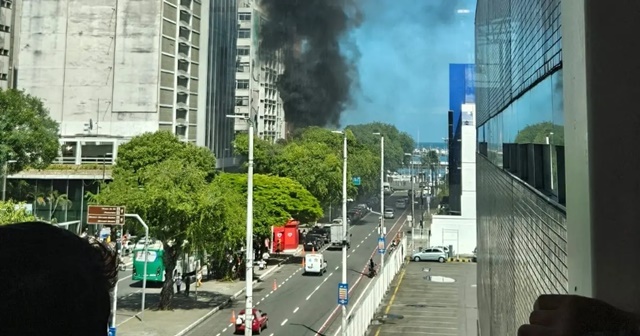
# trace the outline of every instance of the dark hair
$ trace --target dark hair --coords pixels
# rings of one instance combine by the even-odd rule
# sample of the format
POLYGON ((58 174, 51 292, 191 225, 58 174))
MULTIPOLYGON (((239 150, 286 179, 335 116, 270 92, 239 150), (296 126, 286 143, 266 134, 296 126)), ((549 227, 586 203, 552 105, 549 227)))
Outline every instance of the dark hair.
POLYGON ((117 259, 115 253, 105 245, 97 241, 91 242, 77 236, 71 232, 43 222, 27 222, 0 226, 0 315, 0 335, 5 336, 55 335, 80 336, 106 335, 110 312, 110 292, 117 280, 117 259))

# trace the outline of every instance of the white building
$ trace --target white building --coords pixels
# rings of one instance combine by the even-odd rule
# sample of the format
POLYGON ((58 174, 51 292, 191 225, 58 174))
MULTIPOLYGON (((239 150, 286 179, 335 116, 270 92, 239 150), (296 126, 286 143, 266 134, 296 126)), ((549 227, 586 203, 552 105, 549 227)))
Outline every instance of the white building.
MULTIPOLYGON (((251 115, 255 121, 255 132, 260 138, 272 141, 285 138, 285 118, 283 104, 276 87, 277 77, 284 72, 284 66, 282 60, 283 52, 271 53, 261 52, 259 47, 261 22, 267 19, 261 11, 257 0, 238 0, 238 32, 237 49, 238 57, 236 79, 236 114, 247 117, 251 115)), ((236 132, 246 132, 248 128, 247 122, 236 118, 235 128, 236 132)))
POLYGON ((52 118, 60 123, 61 139, 63 151, 61 160, 65 163, 112 162, 119 144, 141 133, 167 129, 189 143, 205 142, 197 133, 205 132, 203 116, 205 107, 207 63, 206 53, 208 24, 209 0, 22 0, 17 87, 42 99, 52 118))
POLYGON ((430 246, 453 246, 453 252, 457 254, 471 254, 477 245, 477 233, 476 186, 476 145, 475 104, 462 104, 461 109, 462 118, 461 127, 461 187, 462 191, 461 196, 461 215, 433 215, 430 230, 431 233, 430 240, 430 246))

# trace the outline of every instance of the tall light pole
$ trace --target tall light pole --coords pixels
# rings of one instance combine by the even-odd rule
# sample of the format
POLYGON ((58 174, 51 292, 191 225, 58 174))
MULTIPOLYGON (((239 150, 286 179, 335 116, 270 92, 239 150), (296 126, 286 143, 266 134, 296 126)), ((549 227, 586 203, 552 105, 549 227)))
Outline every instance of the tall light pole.
MULTIPOLYGON (((384 239, 385 237, 386 231, 384 215, 384 184, 385 180, 384 161, 384 136, 381 132, 377 132, 373 134, 380 136, 380 194, 380 214, 381 212, 380 221, 379 232, 380 238, 384 239)), ((381 274, 383 274, 384 264, 384 251, 380 257, 380 268, 381 274)), ((386 241, 385 246, 386 248, 386 241)))
MULTIPOLYGON (((347 286, 347 248, 348 236, 347 211, 347 136, 346 131, 332 131, 334 133, 343 135, 343 174, 342 197, 342 222, 344 238, 343 237, 342 256, 342 276, 341 285, 338 286, 340 291, 342 285, 347 286)), ((347 324, 347 313, 346 304, 342 304, 342 311, 341 332, 342 336, 347 336, 346 332, 347 324)), ((346 293, 348 293, 348 289, 346 289, 346 293)))
POLYGON ((245 336, 251 336, 253 331, 252 327, 253 317, 253 302, 252 298, 253 292, 253 235, 253 174, 254 138, 254 125, 253 121, 249 116, 237 115, 227 115, 228 118, 241 119, 246 121, 248 125, 248 136, 249 140, 248 149, 247 198, 246 234, 246 274, 245 279, 246 287, 245 291, 246 295, 245 314, 245 336))
POLYGON ((414 246, 415 241, 414 237, 415 237, 415 201, 414 178, 414 169, 413 154, 411 153, 403 153, 410 158, 410 167, 411 189, 411 218, 412 216, 411 225, 411 238, 412 252, 415 248, 415 244, 414 246))
POLYGON ((18 162, 15 160, 8 160, 4 162, 3 169, 3 181, 2 198, 3 203, 6 199, 7 180, 8 170, 8 164, 18 162))

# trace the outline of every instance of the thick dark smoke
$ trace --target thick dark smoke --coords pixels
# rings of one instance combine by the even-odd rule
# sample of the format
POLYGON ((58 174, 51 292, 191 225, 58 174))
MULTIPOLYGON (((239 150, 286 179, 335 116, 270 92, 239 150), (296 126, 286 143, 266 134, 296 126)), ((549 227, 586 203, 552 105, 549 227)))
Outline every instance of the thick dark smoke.
MULTIPOLYGON (((269 19, 261 24, 261 49, 269 51, 284 50, 285 71, 278 81, 278 90, 283 101, 286 118, 294 127, 315 126, 338 126, 341 115, 349 101, 355 70, 354 62, 342 52, 340 43, 345 44, 345 38, 351 29, 359 25, 360 15, 356 0, 261 0, 261 5, 269 19)), ((349 52, 353 52, 354 46, 349 45, 349 52)))

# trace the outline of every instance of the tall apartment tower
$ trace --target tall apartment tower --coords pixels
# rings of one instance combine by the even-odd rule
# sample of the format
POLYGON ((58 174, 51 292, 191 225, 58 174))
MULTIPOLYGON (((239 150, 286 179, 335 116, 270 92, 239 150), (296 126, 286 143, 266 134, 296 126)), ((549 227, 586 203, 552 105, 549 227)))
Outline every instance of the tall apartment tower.
POLYGON ((19 14, 20 0, 0 0, 0 89, 15 88, 17 55, 16 51, 17 38, 19 31, 19 14))
POLYGON ((101 146, 115 138, 127 139, 145 132, 160 130, 171 131, 183 140, 204 145, 204 137, 197 138, 198 132, 204 132, 205 100, 200 98, 206 96, 208 67, 206 55, 209 5, 211 0, 59 0, 55 1, 23 0, 21 13, 20 52, 18 87, 43 100, 53 119, 59 122, 63 142, 71 142, 70 146, 84 146, 87 141, 73 139, 90 136, 101 146))
MULTIPOLYGON (((238 34, 237 50, 238 56, 236 78, 236 103, 235 114, 252 117, 255 124, 255 132, 260 138, 274 142, 285 137, 286 133, 285 117, 282 100, 279 95, 276 84, 278 78, 284 71, 283 52, 264 52, 260 50, 260 28, 263 21, 268 19, 259 7, 259 1, 253 0, 238 0, 238 34)), ((236 118, 235 127, 236 132, 246 132, 249 128, 245 121, 236 118)))

